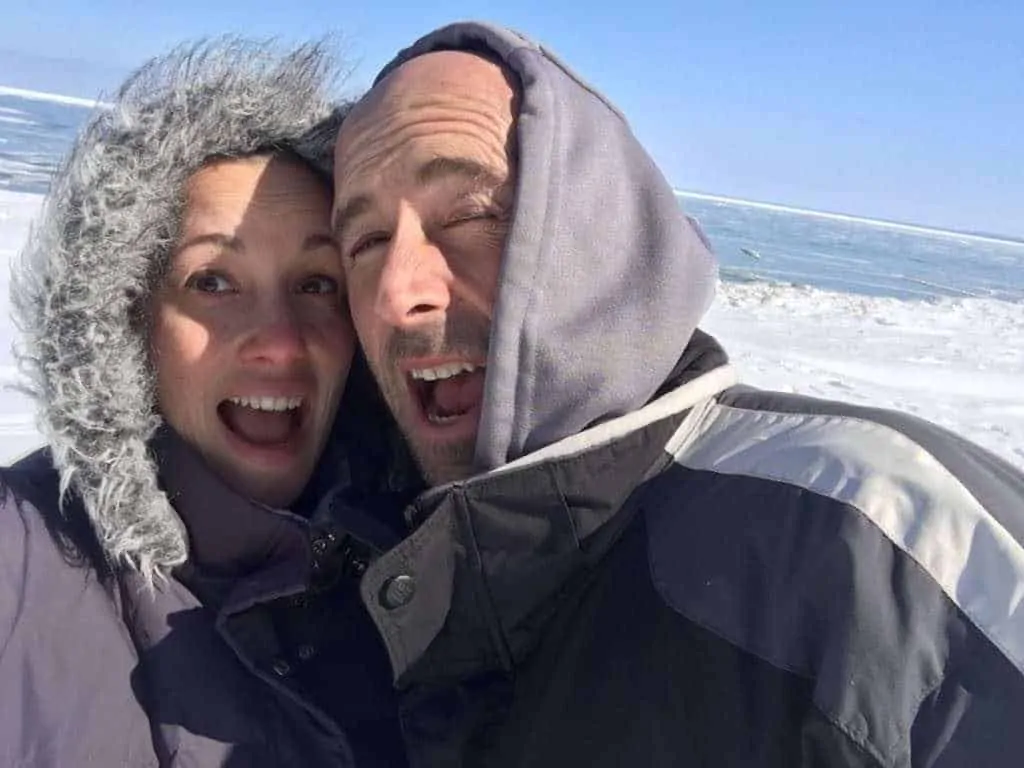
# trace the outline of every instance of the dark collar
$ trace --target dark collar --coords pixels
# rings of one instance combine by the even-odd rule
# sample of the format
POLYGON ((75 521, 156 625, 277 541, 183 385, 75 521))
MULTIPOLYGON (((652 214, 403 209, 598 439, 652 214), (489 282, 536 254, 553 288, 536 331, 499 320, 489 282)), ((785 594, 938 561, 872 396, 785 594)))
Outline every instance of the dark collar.
POLYGON ((426 491, 406 510, 409 521, 421 523, 403 542, 373 562, 361 583, 362 596, 387 646, 396 680, 400 685, 462 677, 489 670, 510 670, 528 653, 571 579, 583 577, 618 539, 638 508, 634 492, 672 460, 665 446, 692 407, 733 382, 725 354, 712 337, 699 333, 684 353, 662 398, 621 419, 597 426, 492 473, 426 491))
POLYGON ((403 542, 373 562, 361 583, 362 596, 388 648, 396 681, 401 685, 464 677, 485 671, 513 669, 535 644, 547 617, 552 615, 571 580, 586 579, 589 571, 617 541, 643 502, 637 490, 672 460, 665 446, 693 407, 733 382, 725 354, 713 338, 699 332, 682 356, 662 398, 623 418, 595 427, 494 472, 425 492, 406 510, 409 521, 423 521, 403 542))
POLYGON ((685 414, 673 414, 607 444, 506 472, 500 472, 429 491, 416 502, 416 516, 426 520, 404 542, 375 561, 361 583, 363 598, 387 645, 396 680, 401 684, 459 678, 491 670, 511 670, 534 646, 543 617, 551 614, 566 583, 598 562, 632 518, 633 507, 626 503, 633 491, 670 458, 663 447, 685 414))
POLYGON ((683 353, 664 383, 656 392, 652 400, 657 398, 704 374, 729 363, 728 355, 715 338, 698 328, 694 333, 683 353))

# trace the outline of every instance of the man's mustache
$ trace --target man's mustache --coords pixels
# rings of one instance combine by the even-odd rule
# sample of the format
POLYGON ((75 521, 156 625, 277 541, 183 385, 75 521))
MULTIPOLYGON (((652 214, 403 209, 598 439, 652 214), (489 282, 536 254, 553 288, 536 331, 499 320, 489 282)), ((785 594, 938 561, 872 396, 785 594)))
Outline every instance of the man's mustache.
POLYGON ((489 346, 490 326, 489 319, 475 312, 462 311, 453 313, 449 310, 444 323, 413 329, 394 329, 388 339, 385 348, 385 358, 391 362, 412 357, 427 357, 453 354, 470 358, 485 360, 489 346))

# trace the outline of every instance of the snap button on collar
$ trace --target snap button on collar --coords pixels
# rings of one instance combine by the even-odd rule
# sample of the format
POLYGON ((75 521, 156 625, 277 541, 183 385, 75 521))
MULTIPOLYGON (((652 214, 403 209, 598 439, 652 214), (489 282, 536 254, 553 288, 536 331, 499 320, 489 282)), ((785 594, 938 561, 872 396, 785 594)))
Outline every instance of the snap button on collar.
POLYGON ((413 599, 416 589, 415 579, 409 574, 399 574, 386 580, 381 588, 379 599, 381 606, 388 610, 392 610, 405 606, 413 599))

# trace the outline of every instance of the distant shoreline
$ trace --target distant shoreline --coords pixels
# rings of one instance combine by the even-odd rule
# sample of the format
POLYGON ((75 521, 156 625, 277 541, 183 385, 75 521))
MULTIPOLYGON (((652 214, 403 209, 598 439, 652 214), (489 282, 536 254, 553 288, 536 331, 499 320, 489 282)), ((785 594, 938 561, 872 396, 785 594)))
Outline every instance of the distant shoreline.
POLYGON ((1008 235, 994 234, 946 229, 935 227, 819 210, 813 209, 806 209, 788 205, 757 201, 692 191, 673 189, 676 197, 693 199, 711 202, 718 202, 765 210, 800 214, 818 218, 864 224, 918 234, 929 234, 978 242, 985 242, 1018 246, 1024 246, 1024 239, 1008 235))
MULTIPOLYGON (((770 211, 793 213, 830 220, 851 222, 919 234, 929 234, 980 242, 1019 246, 1024 246, 1024 238, 1008 235, 971 231, 955 230, 896 221, 814 209, 809 209, 788 205, 686 190, 674 189, 676 197, 724 203, 770 211)), ((29 100, 49 102, 90 109, 98 108, 105 109, 113 105, 99 100, 44 92, 8 86, 0 85, 0 96, 11 96, 29 100)))
POLYGON ((110 105, 96 99, 90 99, 43 92, 0 85, 0 96, 11 96, 36 101, 42 101, 86 108, 109 108, 110 105))

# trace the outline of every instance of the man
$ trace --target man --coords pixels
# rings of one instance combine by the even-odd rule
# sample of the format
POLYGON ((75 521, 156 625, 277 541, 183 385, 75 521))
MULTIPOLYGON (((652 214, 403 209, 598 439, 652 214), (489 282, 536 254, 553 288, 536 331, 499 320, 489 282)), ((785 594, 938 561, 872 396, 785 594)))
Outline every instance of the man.
POLYGON ((909 416, 735 386, 725 352, 696 326, 711 301, 716 272, 707 246, 615 109, 542 48, 507 30, 461 23, 435 31, 397 56, 342 127, 336 144, 334 228, 341 246, 354 321, 371 369, 431 488, 407 510, 412 535, 369 567, 361 592, 386 644, 403 701, 403 735, 413 765, 588 766, 910 766, 1019 765, 1024 753, 1024 478, 1001 460, 947 432, 909 416))

